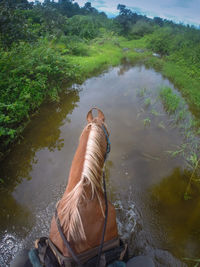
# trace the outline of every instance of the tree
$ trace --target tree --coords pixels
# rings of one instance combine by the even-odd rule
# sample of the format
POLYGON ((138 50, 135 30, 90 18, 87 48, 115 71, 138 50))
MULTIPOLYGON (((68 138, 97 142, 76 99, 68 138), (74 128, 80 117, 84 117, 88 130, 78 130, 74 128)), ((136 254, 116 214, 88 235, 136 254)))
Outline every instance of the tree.
POLYGON ((117 8, 119 11, 119 16, 117 16, 116 20, 120 25, 122 29, 121 28, 121 33, 127 35, 131 29, 133 24, 135 24, 140 17, 137 13, 133 13, 130 9, 127 9, 125 5, 118 4, 117 8))
POLYGON ((164 23, 162 18, 158 17, 154 17, 154 19, 153 19, 155 23, 156 24, 160 26, 161 27, 162 27, 164 23))
POLYGON ((1 1, 0 4, 0 40, 1 44, 5 47, 9 47, 11 46, 13 42, 28 38, 27 24, 26 26, 25 22, 26 20, 24 15, 20 9, 16 9, 16 5, 12 5, 17 3, 15 3, 10 1, 5 3, 5 1, 1 1))
POLYGON ((32 4, 27 1, 29 0, 0 0, 0 5, 10 9, 27 9, 32 8, 32 4))
POLYGON ((88 11, 92 11, 90 10, 92 9, 91 2, 86 2, 84 6, 84 9, 88 11))

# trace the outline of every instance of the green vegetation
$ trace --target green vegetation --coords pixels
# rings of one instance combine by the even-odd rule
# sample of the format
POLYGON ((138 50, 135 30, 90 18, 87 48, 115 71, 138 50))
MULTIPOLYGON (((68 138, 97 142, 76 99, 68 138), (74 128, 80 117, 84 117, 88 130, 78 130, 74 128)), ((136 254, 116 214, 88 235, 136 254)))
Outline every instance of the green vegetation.
POLYGON ((49 47, 47 42, 43 40, 38 43, 38 45, 21 44, 17 46, 13 46, 8 52, 0 51, 1 56, 0 65, 1 72, 0 73, 0 87, 5 89, 0 92, 1 101, 0 106, 0 121, 1 125, 0 130, 1 144, 4 150, 22 131, 29 118, 29 114, 37 109, 47 96, 54 101, 59 100, 58 93, 61 89, 61 85, 64 80, 73 80, 76 76, 76 66, 70 64, 65 60, 61 56, 57 49, 49 47))
POLYGON ((148 118, 147 118, 143 120, 144 126, 150 126, 151 122, 152 121, 148 118))
POLYGON ((172 89, 167 87, 163 87, 160 92, 160 95, 165 107, 167 111, 167 112, 171 113, 175 113, 175 112, 179 106, 180 102, 180 98, 176 95, 173 93, 172 89))
MULTIPOLYGON (((112 65, 119 65, 122 59, 131 63, 140 62, 161 72, 173 82, 180 90, 191 110, 196 117, 191 123, 198 129, 197 119, 200 113, 200 35, 198 30, 191 26, 186 26, 156 17, 151 19, 133 12, 122 5, 118 5, 119 15, 114 19, 108 19, 105 13, 99 12, 88 2, 82 7, 70 0, 61 0, 57 2, 46 0, 42 3, 38 2, 31 3, 26 0, 0 0, 0 158, 4 156, 11 146, 21 135, 24 128, 30 120, 30 116, 35 112, 44 101, 59 101, 59 94, 63 86, 71 82, 82 82, 88 77, 95 74, 112 65), (161 57, 151 55, 157 52, 161 57)), ((163 88, 160 95, 166 109, 171 114, 175 113, 178 121, 184 120, 187 112, 180 101, 178 96, 174 95, 170 88, 163 88)), ((146 97, 146 87, 138 92, 139 96, 146 97)), ((150 98, 146 98, 144 103, 147 108, 152 105, 150 98)), ((150 121, 146 118, 143 125, 149 125, 150 121)), ((152 114, 157 116, 156 110, 152 110, 152 114)), ((187 135, 191 135, 188 130, 187 135)))
POLYGON ((193 262, 194 266, 193 264, 193 267, 199 267, 200 265, 200 259, 198 258, 194 259, 196 258, 184 258, 184 260, 191 262, 193 262))
POLYGON ((194 138, 199 130, 197 126, 197 120, 192 117, 188 113, 186 109, 186 103, 182 100, 180 96, 176 95, 171 88, 163 87, 165 88, 161 88, 160 95, 164 106, 168 113, 174 115, 174 121, 181 129, 187 143, 184 143, 179 147, 173 151, 167 151, 173 157, 181 155, 184 157, 186 163, 187 169, 191 171, 191 175, 189 179, 187 187, 184 195, 184 199, 187 200, 191 198, 190 193, 191 186, 193 182, 199 182, 199 178, 200 164, 200 159, 198 155, 199 153, 199 144, 197 138, 194 138))
POLYGON ((146 107, 149 107, 151 104, 151 99, 150 98, 146 98, 144 102, 146 107))

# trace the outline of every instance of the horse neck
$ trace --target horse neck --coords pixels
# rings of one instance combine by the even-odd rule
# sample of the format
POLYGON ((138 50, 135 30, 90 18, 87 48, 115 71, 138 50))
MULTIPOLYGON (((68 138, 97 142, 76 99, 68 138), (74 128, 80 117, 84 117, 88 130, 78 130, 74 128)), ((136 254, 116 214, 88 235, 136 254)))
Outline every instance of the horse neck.
POLYGON ((79 181, 80 181, 83 169, 85 158, 86 151, 87 147, 87 144, 90 132, 90 129, 86 128, 83 131, 82 135, 80 137, 79 144, 75 153, 72 163, 70 171, 68 180, 68 184, 66 188, 66 192, 64 193, 69 193, 76 185, 79 181))
POLYGON ((90 124, 84 129, 80 139, 79 144, 74 157, 70 171, 68 183, 66 190, 61 200, 59 205, 58 212, 60 216, 61 222, 67 235, 68 240, 78 241, 86 239, 79 210, 80 200, 83 200, 83 194, 85 197, 90 196, 97 196, 100 202, 99 192, 102 191, 101 184, 101 174, 104 161, 104 157, 106 150, 106 139, 104 133, 100 127, 94 124, 90 124))
MULTIPOLYGON (((88 158, 88 148, 91 137, 91 130, 94 130, 89 123, 84 129, 80 137, 78 146, 73 159, 70 171, 68 180, 68 184, 66 188, 66 193, 69 193, 77 184, 80 180, 83 175, 86 168, 84 168, 86 164, 86 157, 88 158)), ((99 140, 99 148, 101 151, 99 157, 101 157, 101 160, 97 163, 99 163, 99 167, 102 169, 104 161, 104 156, 106 152, 106 140, 104 136, 104 132, 101 138, 101 140, 99 140)), ((87 173, 86 176, 88 175, 87 173)))

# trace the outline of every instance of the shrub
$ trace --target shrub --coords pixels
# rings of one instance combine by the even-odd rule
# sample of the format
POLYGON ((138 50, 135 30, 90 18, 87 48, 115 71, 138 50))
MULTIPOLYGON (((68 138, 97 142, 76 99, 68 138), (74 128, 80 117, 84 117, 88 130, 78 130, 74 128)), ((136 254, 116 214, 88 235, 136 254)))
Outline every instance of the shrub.
POLYGON ((91 39, 95 38, 98 34, 99 32, 99 28, 100 24, 98 19, 94 19, 96 18, 93 16, 85 16, 77 15, 75 16, 74 16, 67 21, 66 34, 74 36, 75 35, 81 37, 79 38, 91 39))
POLYGON ((54 101, 58 99, 58 93, 61 89, 62 83, 65 79, 68 81, 75 78, 77 72, 75 67, 71 64, 69 65, 62 57, 55 48, 50 48, 45 41, 39 41, 35 46, 22 43, 17 46, 13 46, 11 50, 7 52, 0 50, 0 145, 0 152, 3 153, 8 146, 17 138, 22 131, 26 122, 29 117, 30 113, 37 109, 47 96, 54 101))
POLYGON ((153 32, 153 25, 152 27, 149 23, 142 20, 138 20, 136 24, 132 26, 132 28, 130 32, 130 36, 135 37, 133 38, 138 38, 142 37, 147 34, 149 34, 153 32))
POLYGON ((170 52, 170 46, 173 35, 172 34, 172 29, 169 27, 164 27, 166 28, 162 28, 154 32, 150 38, 149 36, 149 40, 148 47, 149 48, 158 53, 164 55, 168 55, 170 52))

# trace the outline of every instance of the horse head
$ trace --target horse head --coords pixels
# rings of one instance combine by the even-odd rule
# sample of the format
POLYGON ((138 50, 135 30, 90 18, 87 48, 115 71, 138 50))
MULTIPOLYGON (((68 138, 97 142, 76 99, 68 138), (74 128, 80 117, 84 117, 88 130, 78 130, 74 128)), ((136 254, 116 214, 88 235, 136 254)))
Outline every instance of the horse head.
MULTIPOLYGON (((109 135, 105 121, 105 117, 102 111, 97 108, 92 108, 87 115, 87 124, 80 137, 79 144, 73 159, 69 175, 67 187, 62 197, 57 206, 57 213, 62 229, 64 235, 73 250, 79 255, 88 251, 93 250, 99 246, 102 240, 102 233, 105 221, 105 209, 106 205, 104 197, 104 191, 102 187, 102 176, 104 163, 106 156, 110 149, 109 135), (93 110, 97 110, 97 116, 93 117, 93 110)), ((104 235, 103 242, 103 246, 115 239, 115 247, 118 239, 118 234, 116 222, 116 216, 114 206, 108 201, 107 205, 108 209, 107 220, 107 224, 104 235)), ((50 232, 50 239, 64 256, 72 256, 69 250, 65 245, 61 237, 54 217, 52 220, 50 232)))

